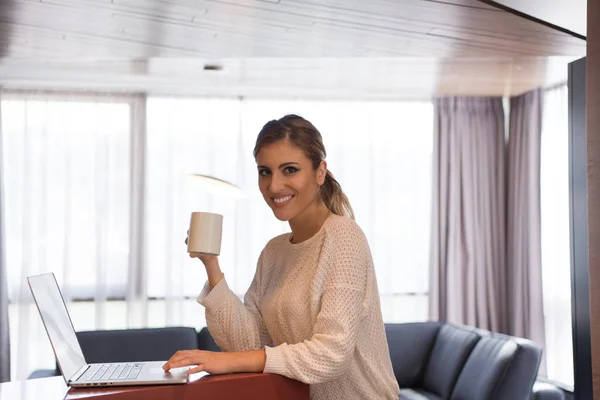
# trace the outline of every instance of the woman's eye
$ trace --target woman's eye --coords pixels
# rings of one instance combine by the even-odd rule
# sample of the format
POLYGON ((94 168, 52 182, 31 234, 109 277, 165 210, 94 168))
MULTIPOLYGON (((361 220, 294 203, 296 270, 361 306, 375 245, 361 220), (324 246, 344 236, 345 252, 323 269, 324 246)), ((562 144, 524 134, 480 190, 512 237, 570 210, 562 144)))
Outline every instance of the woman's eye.
POLYGON ((285 172, 289 174, 292 174, 298 171, 298 169, 294 167, 289 166, 291 167, 285 167, 285 172))
POLYGON ((262 176, 267 176, 269 174, 269 170, 263 169, 264 170, 259 170, 259 175, 262 176))

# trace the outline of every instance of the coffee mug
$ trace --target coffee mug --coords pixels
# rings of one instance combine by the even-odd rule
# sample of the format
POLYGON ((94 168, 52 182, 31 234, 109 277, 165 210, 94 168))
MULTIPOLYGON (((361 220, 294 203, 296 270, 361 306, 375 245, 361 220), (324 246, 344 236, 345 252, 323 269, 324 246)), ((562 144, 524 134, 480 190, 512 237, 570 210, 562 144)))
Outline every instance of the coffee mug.
POLYGON ((222 232, 222 224, 223 216, 219 214, 204 212, 193 212, 191 215, 188 239, 187 251, 190 253, 200 253, 210 255, 220 255, 222 232))

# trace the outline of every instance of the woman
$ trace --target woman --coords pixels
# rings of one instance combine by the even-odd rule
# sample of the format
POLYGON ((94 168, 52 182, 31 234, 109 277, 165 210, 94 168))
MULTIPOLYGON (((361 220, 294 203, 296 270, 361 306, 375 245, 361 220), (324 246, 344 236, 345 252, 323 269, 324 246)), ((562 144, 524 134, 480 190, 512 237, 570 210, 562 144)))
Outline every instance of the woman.
POLYGON ((178 352, 165 364, 164 369, 195 365, 189 372, 206 371, 213 374, 244 372, 277 373, 310 385, 311 399, 398 399, 399 390, 392 368, 382 318, 376 279, 372 259, 366 238, 354 220, 352 208, 338 183, 327 169, 326 154, 319 131, 308 121, 296 115, 287 115, 280 119, 268 122, 259 133, 254 151, 258 169, 260 192, 278 220, 288 221, 292 232, 272 239, 261 252, 254 278, 242 303, 228 287, 216 257, 190 253, 204 263, 209 279, 197 301, 205 307, 208 328, 223 353, 195 350, 178 352))

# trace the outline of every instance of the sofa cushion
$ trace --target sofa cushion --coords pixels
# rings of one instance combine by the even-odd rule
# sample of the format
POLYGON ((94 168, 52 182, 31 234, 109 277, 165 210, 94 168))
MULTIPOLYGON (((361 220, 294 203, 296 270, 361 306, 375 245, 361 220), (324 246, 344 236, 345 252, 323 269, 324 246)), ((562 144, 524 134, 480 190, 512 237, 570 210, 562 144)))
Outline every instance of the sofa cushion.
POLYGON ((177 350, 188 350, 197 349, 197 334, 195 329, 190 327, 171 327, 167 328, 136 329, 116 330, 83 331, 76 334, 87 363, 125 362, 142 361, 167 361, 177 350))
POLYGON ((437 395, 444 399, 450 398, 450 396, 460 373, 470 354, 480 338, 473 328, 470 328, 448 324, 446 324, 441 327, 436 339, 425 372, 423 383, 420 388, 437 395))
POLYGON ((496 398, 495 395, 518 350, 516 342, 506 337, 483 336, 475 346, 461 372, 451 397, 452 400, 487 400, 496 398))
POLYGON ((425 323, 387 324, 385 326, 390 355, 395 376, 400 387, 417 387, 421 385, 425 368, 434 344, 437 335, 442 324, 437 322, 427 322, 425 323))

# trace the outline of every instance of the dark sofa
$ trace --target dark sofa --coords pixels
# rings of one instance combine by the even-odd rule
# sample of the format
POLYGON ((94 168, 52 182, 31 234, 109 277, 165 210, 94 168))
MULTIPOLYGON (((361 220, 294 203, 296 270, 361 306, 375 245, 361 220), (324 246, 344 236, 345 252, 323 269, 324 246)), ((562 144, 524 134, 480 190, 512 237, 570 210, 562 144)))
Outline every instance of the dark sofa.
POLYGON ((551 385, 534 385, 541 357, 541 349, 529 340, 502 335, 479 329, 437 322, 426 323, 386 324, 386 330, 394 372, 401 388, 400 400, 440 400, 444 399, 459 400, 511 400, 528 399, 559 400, 564 398, 562 392, 551 385))
MULTIPOLYGON (((156 328, 113 330, 83 331, 76 333, 77 337, 86 360, 89 363, 126 362, 139 361, 153 361, 168 360, 177 350, 187 350, 200 349, 214 351, 221 351, 206 328, 198 332, 192 327, 168 327, 166 328, 156 328)), ((55 369, 42 369, 34 371, 27 379, 33 379, 61 375, 57 365, 55 369)))
MULTIPOLYGON (((474 328, 435 322, 426 323, 386 324, 386 331, 394 372, 401 388, 400 400, 439 400, 443 399, 460 400, 560 400, 564 398, 562 392, 552 385, 539 383, 534 385, 542 351, 531 341, 497 334, 474 328)), ((176 350, 197 349, 220 351, 207 329, 203 328, 200 332, 188 327, 160 328, 78 332, 77 335, 87 363, 167 360, 176 350)), ((30 379, 59 375, 58 369, 50 370, 39 370, 30 375, 30 379)))

